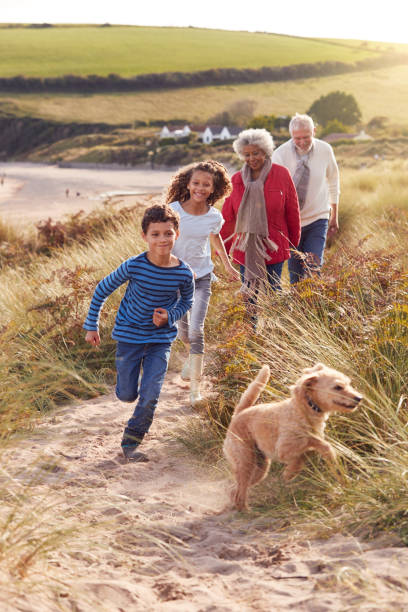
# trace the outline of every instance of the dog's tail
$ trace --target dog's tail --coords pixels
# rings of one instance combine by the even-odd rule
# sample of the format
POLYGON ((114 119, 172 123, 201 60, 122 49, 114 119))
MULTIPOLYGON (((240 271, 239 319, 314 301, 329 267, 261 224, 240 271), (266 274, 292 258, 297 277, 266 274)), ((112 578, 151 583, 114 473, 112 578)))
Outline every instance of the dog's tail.
POLYGON ((257 400, 262 391, 265 387, 269 379, 270 373, 270 369, 268 365, 263 365, 253 382, 250 383, 248 387, 244 392, 241 397, 234 411, 234 416, 253 405, 257 400))

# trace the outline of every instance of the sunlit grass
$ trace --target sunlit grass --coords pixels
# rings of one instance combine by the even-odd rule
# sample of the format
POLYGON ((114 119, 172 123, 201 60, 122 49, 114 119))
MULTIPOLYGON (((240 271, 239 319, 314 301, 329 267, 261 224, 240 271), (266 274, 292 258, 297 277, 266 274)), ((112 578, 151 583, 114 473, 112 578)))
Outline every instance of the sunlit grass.
POLYGON ((138 121, 180 119, 201 124, 239 100, 251 100, 255 103, 254 114, 292 115, 296 112, 305 112, 316 99, 333 91, 339 90, 354 95, 362 111, 362 121, 366 122, 378 115, 388 117, 391 124, 406 125, 407 121, 405 110, 408 103, 408 66, 403 65, 379 70, 283 82, 230 85, 170 90, 165 92, 167 104, 163 105, 163 93, 159 91, 131 93, 75 95, 51 94, 0 94, 0 101, 15 105, 17 113, 61 121, 106 122, 110 124, 127 123, 138 121), (393 95, 388 95, 392 89, 393 95))
POLYGON ((393 532, 408 544, 408 469, 408 285, 406 244, 408 239, 408 218, 406 210, 408 192, 404 161, 369 170, 344 172, 341 210, 343 215, 342 232, 338 240, 327 250, 325 269, 321 279, 306 280, 293 291, 286 284, 283 294, 268 294, 260 302, 260 320, 257 336, 250 334, 238 299, 225 285, 214 292, 207 326, 208 342, 216 347, 207 368, 219 397, 209 401, 207 412, 200 412, 205 424, 194 418, 180 437, 187 448, 203 461, 203 456, 223 469, 221 445, 230 416, 239 396, 264 362, 271 366, 270 383, 262 395, 262 401, 276 401, 288 396, 289 386, 295 382, 303 368, 322 362, 347 374, 365 399, 361 407, 351 415, 333 415, 329 421, 327 436, 338 452, 339 462, 334 472, 320 459, 312 455, 305 470, 289 485, 284 485, 279 478, 282 466, 275 463, 267 480, 251 492, 251 504, 255 515, 267 517, 281 525, 298 526, 304 532, 321 537, 339 531, 364 537, 374 537, 380 533, 393 532), (399 195, 399 206, 394 206, 393 192, 399 195))
POLYGON ((2 58, 1 77, 20 75, 38 77, 54 77, 68 74, 106 76, 112 73, 130 77, 140 74, 174 71, 186 72, 216 68, 257 68, 268 65, 287 65, 301 62, 334 61, 352 62, 379 54, 379 49, 328 43, 323 39, 311 39, 270 34, 193 28, 122 26, 103 28, 97 26, 57 27, 38 29, 17 28, 1 29, 0 47, 2 58))

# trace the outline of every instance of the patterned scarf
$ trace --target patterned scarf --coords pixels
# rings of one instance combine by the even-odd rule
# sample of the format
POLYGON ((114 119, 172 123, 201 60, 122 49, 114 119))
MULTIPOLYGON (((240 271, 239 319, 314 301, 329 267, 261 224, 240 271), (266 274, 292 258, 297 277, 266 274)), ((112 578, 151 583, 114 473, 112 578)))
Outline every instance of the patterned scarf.
POLYGON ((296 156, 297 164, 293 179, 294 184, 297 192, 300 211, 303 208, 306 200, 307 192, 310 176, 310 169, 308 163, 313 151, 313 146, 307 153, 300 155, 294 142, 291 143, 296 156))
POLYGON ((245 186, 245 190, 239 208, 234 232, 236 235, 231 250, 237 249, 245 252, 245 267, 244 284, 241 290, 245 292, 254 290, 261 280, 266 280, 266 270, 265 259, 268 255, 267 250, 277 251, 278 247, 268 236, 268 221, 266 210, 264 192, 264 184, 272 166, 271 160, 267 157, 257 180, 251 181, 251 168, 245 163, 240 172, 245 186))

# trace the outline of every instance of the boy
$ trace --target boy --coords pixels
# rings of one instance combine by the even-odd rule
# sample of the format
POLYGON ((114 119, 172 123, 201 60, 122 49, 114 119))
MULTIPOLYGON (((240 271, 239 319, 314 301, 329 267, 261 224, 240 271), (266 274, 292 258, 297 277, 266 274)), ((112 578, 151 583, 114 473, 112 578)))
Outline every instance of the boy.
POLYGON ((131 402, 138 398, 135 409, 125 428, 121 445, 125 458, 129 461, 148 461, 147 456, 137 450, 144 436, 149 430, 167 369, 171 344, 178 333, 175 324, 192 306, 194 290, 193 274, 190 268, 171 253, 179 233, 179 215, 169 205, 152 205, 145 211, 142 221, 142 236, 147 243, 148 250, 123 262, 116 270, 100 281, 95 290, 84 326, 87 331, 85 340, 95 346, 100 344, 98 324, 101 309, 108 296, 123 283, 128 282, 126 292, 120 304, 111 338, 118 340, 116 356, 117 379, 116 394, 121 401, 131 402), (143 373, 139 388, 139 374, 143 365, 143 373))

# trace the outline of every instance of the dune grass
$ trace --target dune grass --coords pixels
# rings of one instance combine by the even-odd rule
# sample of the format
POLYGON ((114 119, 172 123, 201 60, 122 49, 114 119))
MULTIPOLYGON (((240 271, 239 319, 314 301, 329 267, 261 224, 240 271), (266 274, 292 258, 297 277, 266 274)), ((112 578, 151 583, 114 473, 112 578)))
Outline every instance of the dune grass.
POLYGON ((331 61, 352 62, 374 56, 387 45, 375 47, 327 42, 323 39, 310 39, 273 34, 191 28, 124 26, 102 27, 96 26, 55 26, 51 28, 1 28, 0 44, 2 60, 0 76, 5 77, 20 75, 36 77, 56 77, 68 74, 85 75, 95 74, 105 76, 114 73, 127 77, 140 74, 173 71, 187 72, 215 68, 258 68, 264 66, 331 61))
MULTIPOLYGON (((340 455, 336 471, 330 471, 323 461, 311 456, 303 473, 289 486, 283 486, 278 478, 282 466, 274 464, 269 477, 251 492, 252 519, 276 528, 296 527, 309 535, 320 537, 338 532, 370 537, 391 531, 408 544, 407 480, 408 448, 408 280, 407 271, 408 209, 407 162, 399 161, 360 171, 344 171, 341 213, 341 235, 328 249, 323 278, 306 281, 291 291, 285 281, 284 294, 266 296, 261 305, 260 335, 249 335, 241 301, 225 280, 215 284, 207 322, 207 372, 213 379, 214 393, 207 410, 193 416, 183 431, 175 433, 187 452, 212 465, 225 477, 227 471, 220 448, 236 400, 264 361, 271 365, 272 375, 263 398, 270 401, 284 397, 302 369, 320 360, 347 373, 366 399, 353 415, 337 415, 330 418, 327 435, 340 455)), ((136 210, 133 217, 115 217, 94 236, 68 242, 45 253, 33 254, 30 262, 9 261, 0 273, 0 405, 1 409, 0 448, 3 470, 0 482, 0 560, 17 581, 30 574, 42 557, 65 546, 67 536, 80 550, 89 540, 89 533, 82 539, 71 536, 78 524, 66 522, 67 531, 61 530, 59 521, 44 522, 52 513, 51 498, 30 498, 32 489, 20 485, 21 478, 7 469, 7 456, 16 437, 21 440, 27 430, 35 430, 38 415, 72 399, 99 395, 114 379, 114 344, 109 335, 121 292, 116 292, 105 304, 101 322, 103 340, 100 351, 91 350, 85 345, 81 326, 96 282, 128 257, 145 248, 136 229, 140 213, 136 210)))
POLYGON ((106 122, 111 124, 128 123, 137 120, 165 120, 179 118, 190 122, 203 123, 238 100, 253 100, 255 104, 254 114, 292 115, 296 112, 305 112, 316 99, 333 91, 339 90, 354 95, 362 111, 364 123, 379 115, 388 117, 391 124, 407 125, 405 109, 408 103, 408 66, 396 66, 385 69, 286 82, 231 85, 169 90, 164 93, 157 91, 148 92, 86 95, 28 94, 0 94, 0 102, 14 113, 61 121, 106 122))
POLYGON ((274 463, 269 478, 252 491, 252 509, 259 518, 268 518, 277 526, 297 525, 311 534, 320 536, 340 531, 370 538, 387 531, 396 533, 408 544, 407 480, 408 444, 408 285, 406 244, 408 239, 408 189, 405 176, 406 163, 396 163, 361 173, 348 171, 343 178, 341 236, 327 252, 325 272, 321 279, 306 280, 294 290, 285 285, 283 295, 266 295, 260 305, 260 329, 256 337, 249 334, 242 306, 225 286, 216 288, 211 305, 207 330, 209 341, 217 344, 208 369, 218 393, 201 419, 193 418, 186 431, 179 433, 179 440, 201 460, 214 463, 224 473, 221 445, 232 410, 239 396, 263 363, 270 363, 272 375, 262 400, 273 401, 287 397, 288 387, 296 381, 302 369, 320 361, 349 375, 354 385, 365 397, 362 407, 352 415, 330 417, 327 435, 339 453, 339 463, 334 474, 321 460, 312 456, 304 472, 287 487, 278 480, 282 466, 274 463), (399 206, 395 207, 394 193, 399 193, 399 206))

